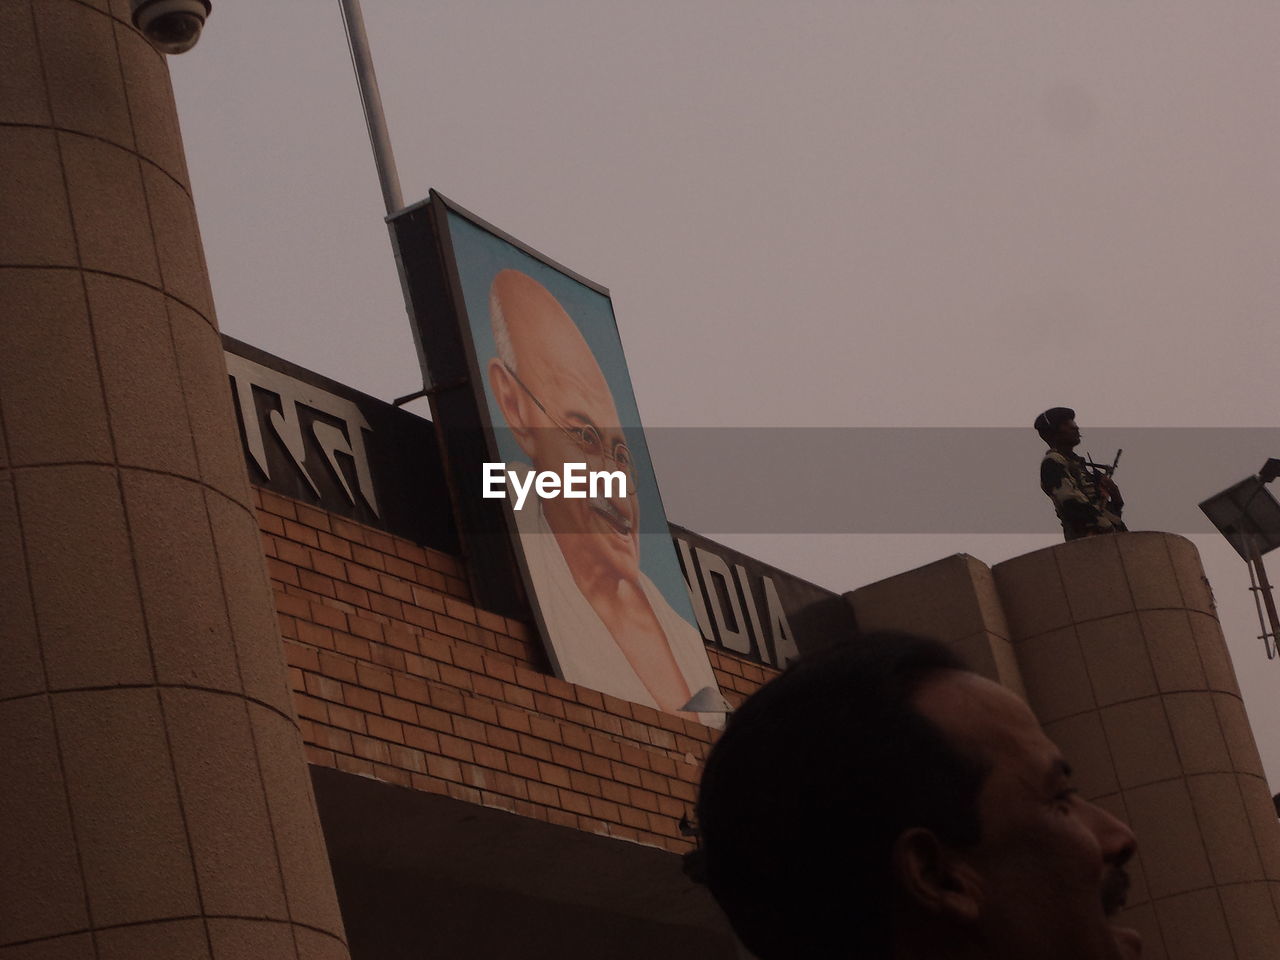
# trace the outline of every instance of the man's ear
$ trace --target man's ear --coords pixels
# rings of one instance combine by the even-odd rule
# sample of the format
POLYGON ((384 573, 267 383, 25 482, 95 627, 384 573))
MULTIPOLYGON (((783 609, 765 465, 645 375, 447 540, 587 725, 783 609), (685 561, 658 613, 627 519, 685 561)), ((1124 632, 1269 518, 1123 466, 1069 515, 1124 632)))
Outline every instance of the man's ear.
POLYGON ((895 877, 905 897, 927 912, 943 915, 960 922, 975 922, 980 915, 983 903, 982 879, 971 864, 956 850, 943 842, 930 830, 917 827, 903 832, 896 840, 892 854, 892 867, 895 877))
POLYGON ((527 457, 532 458, 532 429, 528 423, 528 398, 524 391, 516 381, 501 359, 493 358, 488 362, 487 371, 490 387, 508 427, 527 457))

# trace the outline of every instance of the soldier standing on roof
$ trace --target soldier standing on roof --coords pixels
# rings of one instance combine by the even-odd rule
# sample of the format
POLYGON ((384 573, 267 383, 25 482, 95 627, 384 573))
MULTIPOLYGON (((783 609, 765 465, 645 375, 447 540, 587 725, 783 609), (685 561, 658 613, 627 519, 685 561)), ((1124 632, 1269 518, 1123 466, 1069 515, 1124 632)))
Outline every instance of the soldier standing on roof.
POLYGON ((1041 488, 1052 500, 1067 541, 1089 536, 1127 531, 1126 527, 1120 518, 1124 504, 1118 488, 1109 476, 1074 452, 1082 437, 1076 423, 1074 409, 1056 406, 1040 413, 1033 426, 1049 446, 1042 461, 1040 474, 1041 488))

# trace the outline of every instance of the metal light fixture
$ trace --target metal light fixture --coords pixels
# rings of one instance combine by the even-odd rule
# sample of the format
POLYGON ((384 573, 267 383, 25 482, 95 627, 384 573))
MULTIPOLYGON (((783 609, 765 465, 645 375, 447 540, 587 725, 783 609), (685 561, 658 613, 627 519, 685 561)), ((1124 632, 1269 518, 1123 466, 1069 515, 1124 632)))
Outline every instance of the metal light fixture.
POLYGON ((190 50, 199 40, 206 20, 211 10, 210 0, 132 0, 132 20, 134 25, 158 51, 167 55, 179 54, 190 50))
POLYGON ((1247 564, 1261 629, 1260 634, 1268 660, 1276 658, 1280 639, 1280 619, 1262 559, 1263 555, 1280 546, 1280 504, 1263 485, 1280 476, 1280 458, 1267 459, 1259 473, 1198 504, 1200 508, 1247 564))

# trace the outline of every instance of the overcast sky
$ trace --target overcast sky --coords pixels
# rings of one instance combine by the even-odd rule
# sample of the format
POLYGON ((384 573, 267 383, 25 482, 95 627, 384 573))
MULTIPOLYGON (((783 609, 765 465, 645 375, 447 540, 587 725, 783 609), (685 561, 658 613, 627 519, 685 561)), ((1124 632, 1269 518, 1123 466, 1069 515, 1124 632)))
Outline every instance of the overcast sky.
MULTIPOLYGON (((1280 5, 1266 0, 1079 0, 1068 4, 1001 0, 840 0, 836 2, 364 0, 366 19, 406 203, 434 188, 611 291, 641 413, 649 427, 1028 427, 1025 462, 995 462, 985 483, 1051 509, 1036 487, 1040 444, 1027 425, 1047 405, 1074 405, 1086 436, 1097 426, 1127 450, 1117 480, 1142 476, 1142 428, 1276 426, 1280 225, 1280 5)), ((228 334, 386 400, 421 386, 337 2, 274 0, 269 4, 217 0, 200 46, 170 63, 220 324, 228 334)), ((1049 519, 1043 533, 772 535, 700 530, 832 589, 845 590, 959 551, 992 563, 1057 541, 1049 519)), ((1280 662, 1264 658, 1244 565, 1216 534, 1197 534, 1273 789, 1280 791, 1280 662)), ((1211 456, 1189 442, 1186 458, 1207 476, 1186 507, 1260 467, 1256 450, 1211 456)), ((937 497, 964 512, 971 499, 940 457, 923 452, 917 470, 937 477, 937 497)), ((1161 486, 1149 473, 1125 490, 1134 527, 1161 486)), ((659 482, 677 483, 680 464, 657 460, 659 482)), ((670 519, 698 526, 669 501, 670 519)))

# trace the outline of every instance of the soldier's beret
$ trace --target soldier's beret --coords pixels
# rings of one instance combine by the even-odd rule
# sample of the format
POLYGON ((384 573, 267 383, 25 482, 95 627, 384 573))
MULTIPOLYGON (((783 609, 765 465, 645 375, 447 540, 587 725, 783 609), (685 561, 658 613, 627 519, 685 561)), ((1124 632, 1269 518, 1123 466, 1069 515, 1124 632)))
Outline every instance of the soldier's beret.
POLYGON ((1052 432, 1062 423, 1075 418, 1075 410, 1064 407, 1055 407, 1044 411, 1035 420, 1033 425, 1035 430, 1042 435, 1052 432))

